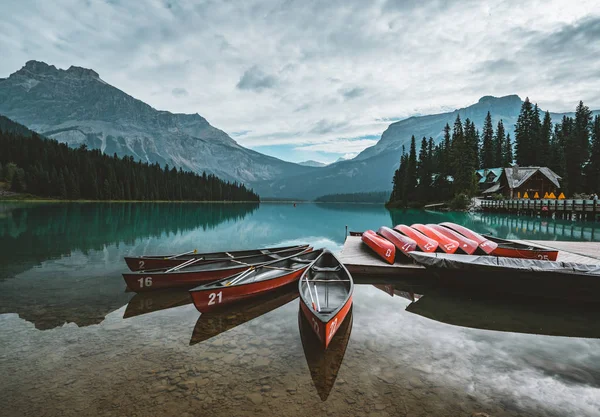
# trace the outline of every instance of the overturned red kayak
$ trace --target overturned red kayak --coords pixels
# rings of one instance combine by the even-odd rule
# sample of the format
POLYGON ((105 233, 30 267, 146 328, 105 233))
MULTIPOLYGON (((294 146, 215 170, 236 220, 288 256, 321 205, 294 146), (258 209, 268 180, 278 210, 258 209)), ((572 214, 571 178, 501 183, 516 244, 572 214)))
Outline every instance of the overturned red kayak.
POLYGON ((495 242, 491 241, 483 236, 461 225, 456 224, 451 222, 440 223, 440 225, 459 233, 467 238, 477 242, 478 246, 483 252, 487 254, 491 254, 499 245, 495 242))
POLYGON ((465 253, 470 255, 475 253, 480 246, 475 241, 468 238, 452 230, 436 224, 429 224, 426 226, 451 239, 457 241, 459 245, 460 250, 465 253))
POLYGON ((531 259, 556 261, 558 256, 559 250, 547 249, 530 244, 521 243, 490 236, 484 235, 484 237, 498 244, 498 247, 490 254, 495 256, 526 259, 531 259))
POLYGON ((384 260, 390 264, 393 264, 395 260, 395 256, 396 248, 394 244, 389 241, 378 235, 372 230, 368 230, 363 232, 361 238, 362 241, 379 256, 384 260))
POLYGON ((406 225, 401 224, 394 227, 394 231, 395 230, 404 235, 414 240, 417 244, 419 249, 424 252, 435 252, 440 244, 435 240, 430 238, 406 225))
POLYGON ((298 280, 309 265, 321 254, 323 250, 318 250, 272 262, 259 266, 250 268, 242 272, 214 282, 199 286, 189 291, 194 304, 198 311, 204 313, 220 307, 268 292, 286 285, 298 280))
POLYGON ((299 249, 290 252, 286 252, 286 256, 282 256, 278 254, 259 255, 247 258, 242 261, 233 259, 231 260, 214 262, 196 265, 191 261, 170 269, 164 269, 134 272, 122 274, 128 287, 132 290, 138 292, 175 287, 192 286, 221 279, 246 270, 250 267, 259 265, 299 254, 313 249, 309 247, 305 249, 299 249))
POLYGON ((408 253, 417 249, 417 243, 412 239, 388 227, 382 226, 376 233, 394 244, 395 248, 408 257, 408 253))
POLYGON ((325 250, 310 267, 305 270, 299 282, 300 302, 300 307, 311 327, 319 339, 323 347, 327 348, 333 337, 340 327, 349 312, 352 305, 353 283, 351 275, 340 261, 330 252, 325 250))
POLYGON ((414 224, 410 227, 417 230, 432 239, 436 240, 439 244, 438 248, 445 252, 451 254, 456 252, 459 248, 459 244, 455 239, 451 239, 440 233, 434 230, 429 227, 422 224, 414 224))

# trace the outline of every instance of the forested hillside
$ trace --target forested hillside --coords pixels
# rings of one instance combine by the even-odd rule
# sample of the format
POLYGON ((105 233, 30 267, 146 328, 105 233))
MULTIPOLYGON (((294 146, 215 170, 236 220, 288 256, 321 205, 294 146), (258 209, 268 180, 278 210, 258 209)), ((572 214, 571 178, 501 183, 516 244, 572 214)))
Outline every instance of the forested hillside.
POLYGON ((69 199, 108 200, 235 201, 259 201, 258 195, 241 184, 226 182, 213 175, 199 175, 166 166, 164 169, 157 163, 152 164, 137 162, 131 156, 120 158, 103 154, 98 150, 87 150, 86 146, 73 149, 54 140, 47 139, 0 115, 0 178, 8 182, 12 191, 32 194, 36 196, 69 199))

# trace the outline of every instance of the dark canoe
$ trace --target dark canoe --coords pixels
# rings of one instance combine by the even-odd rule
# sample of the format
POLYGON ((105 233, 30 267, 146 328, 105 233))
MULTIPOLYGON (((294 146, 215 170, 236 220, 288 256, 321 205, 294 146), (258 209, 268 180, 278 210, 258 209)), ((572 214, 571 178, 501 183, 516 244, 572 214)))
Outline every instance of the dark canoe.
POLYGON ((414 240, 417 244, 420 250, 424 252, 435 252, 440 244, 435 240, 430 238, 418 231, 413 229, 406 225, 401 224, 395 226, 394 229, 400 233, 414 240))
POLYGON ((475 253, 479 248, 479 246, 477 242, 464 236, 457 232, 448 228, 435 224, 429 224, 426 226, 450 239, 453 239, 459 243, 459 249, 463 252, 470 255, 475 253))
POLYGON ((485 330, 567 337, 600 338, 600 307, 587 304, 559 302, 529 297, 506 296, 498 297, 461 291, 444 291, 438 290, 429 292, 417 301, 407 306, 406 311, 437 321, 458 326, 485 330))
POLYGON ((173 288, 135 294, 129 302, 124 313, 123 318, 129 318, 158 311, 177 307, 193 303, 187 288, 173 288))
POLYGON ((249 250, 207 253, 198 253, 194 250, 189 252, 177 255, 146 255, 138 257, 125 257, 126 264, 131 271, 135 271, 172 268, 193 259, 199 261, 196 263, 206 263, 234 259, 242 260, 246 258, 269 253, 279 253, 308 247, 308 245, 298 245, 294 246, 278 247, 249 250))
POLYGON ((600 265, 583 264, 490 256, 464 255, 455 255, 439 253, 429 254, 417 252, 411 252, 411 256, 418 263, 425 266, 429 271, 433 272, 440 278, 438 282, 445 286, 455 286, 472 288, 488 293, 508 293, 540 297, 591 302, 600 302, 600 265))
POLYGON ((463 226, 450 222, 444 222, 439 225, 445 227, 459 233, 467 238, 476 241, 481 251, 487 254, 490 254, 497 248, 498 244, 493 242, 481 235, 463 226))
POLYGON ((353 283, 351 275, 340 261, 330 252, 325 250, 310 267, 305 270, 299 282, 300 306, 315 333, 321 342, 322 346, 326 349, 348 313, 352 305, 353 283))
POLYGON ((194 288, 189 292, 196 308, 202 313, 233 303, 268 292, 298 280, 306 268, 321 254, 323 250, 316 250, 255 267, 229 277, 194 288))
POLYGON ((459 244, 455 239, 451 239, 440 233, 422 224, 414 224, 410 227, 439 243, 438 250, 442 250, 443 252, 452 254, 456 252, 459 248, 459 244))
POLYGON ((393 244, 400 253, 408 257, 408 253, 417 249, 417 243, 412 239, 406 236, 395 230, 388 227, 383 226, 378 229, 377 233, 381 236, 386 239, 393 244))
POLYGON ((291 284, 255 298, 248 299, 239 303, 233 304, 221 309, 201 314, 195 325, 190 342, 191 346, 209 339, 270 312, 294 300, 298 297, 298 290, 296 284, 291 284))
POLYGON ((529 244, 524 244, 504 239, 498 238, 493 236, 483 235, 487 239, 498 244, 498 246, 491 254, 495 256, 504 257, 527 259, 556 261, 559 252, 558 250, 541 248, 541 247, 529 244))
POLYGON ((361 238, 362 242, 364 243, 383 260, 390 264, 393 264, 395 260, 395 256, 396 248, 393 243, 376 234, 373 230, 368 230, 363 232, 361 238))
POLYGON ((393 284, 372 284, 373 286, 391 296, 392 297, 399 296, 413 302, 421 297, 420 295, 415 293, 411 291, 406 291, 397 289, 393 284))
POLYGON ((299 310, 298 315, 299 328, 302 345, 313 383, 321 400, 326 401, 335 383, 340 367, 342 363, 351 333, 353 321, 352 309, 350 309, 345 320, 341 325, 336 335, 331 341, 328 348, 324 349, 320 340, 313 331, 309 322, 301 310, 299 310))
POLYGON ((306 249, 298 249, 285 252, 285 256, 282 254, 275 254, 259 255, 246 258, 242 261, 236 260, 235 259, 204 264, 174 267, 170 269, 164 269, 134 272, 122 274, 128 288, 136 292, 141 292, 154 290, 163 288, 184 287, 190 287, 228 277, 241 272, 252 266, 256 266, 260 265, 287 257, 295 256, 303 252, 312 250, 310 247, 306 249))

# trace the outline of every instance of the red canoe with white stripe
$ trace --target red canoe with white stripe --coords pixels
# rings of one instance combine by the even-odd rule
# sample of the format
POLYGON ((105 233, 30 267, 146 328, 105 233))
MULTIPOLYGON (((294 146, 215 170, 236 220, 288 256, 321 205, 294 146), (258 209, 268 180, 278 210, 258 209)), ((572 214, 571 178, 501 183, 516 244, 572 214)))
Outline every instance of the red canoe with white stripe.
POLYGON ((164 269, 126 273, 122 275, 128 287, 128 288, 136 292, 148 291, 163 288, 182 287, 186 286, 190 287, 228 277, 246 270, 250 267, 264 264, 287 257, 299 255, 299 254, 313 249, 310 247, 296 250, 296 251, 287 252, 285 257, 278 254, 259 255, 247 258, 241 261, 235 259, 204 264, 195 265, 193 260, 170 269, 164 269))
POLYGON ((414 224, 410 227, 417 230, 432 239, 436 240, 439 244, 438 248, 443 250, 444 252, 452 254, 456 252, 459 248, 459 242, 453 239, 451 239, 440 233, 434 230, 429 227, 422 224, 414 224))
POLYGON ((456 224, 451 222, 443 222, 445 223, 440 223, 440 225, 447 228, 459 233, 467 238, 472 240, 476 242, 481 250, 486 254, 490 254, 498 247, 498 243, 494 242, 475 232, 461 225, 456 224))
POLYGON ((455 240, 459 243, 460 249, 463 252, 470 255, 475 253, 479 247, 477 243, 473 240, 469 239, 462 235, 452 230, 436 224, 429 224, 426 226, 442 234, 448 238, 455 240))
POLYGON ((372 230, 368 230, 362 233, 361 240, 371 249, 384 260, 390 264, 394 264, 395 258, 396 248, 394 244, 389 241, 378 235, 372 230))
POLYGON ((352 306, 353 284, 351 275, 340 261, 330 252, 325 250, 310 267, 306 269, 299 282, 300 302, 300 308, 325 349, 329 346, 329 344, 346 317, 352 306))
POLYGON ((321 254, 323 250, 317 250, 250 268, 245 271, 214 282, 197 287, 189 291, 195 307, 202 313, 271 291, 296 281, 315 259, 321 254))
POLYGON ((417 243, 412 239, 388 227, 382 226, 377 232, 377 234, 383 237, 393 244, 399 252, 409 257, 408 253, 417 249, 417 243))
POLYGON ((430 238, 406 225, 401 224, 394 227, 394 231, 395 230, 408 237, 414 240, 417 244, 419 248, 422 252, 435 252, 440 244, 435 240, 430 238))

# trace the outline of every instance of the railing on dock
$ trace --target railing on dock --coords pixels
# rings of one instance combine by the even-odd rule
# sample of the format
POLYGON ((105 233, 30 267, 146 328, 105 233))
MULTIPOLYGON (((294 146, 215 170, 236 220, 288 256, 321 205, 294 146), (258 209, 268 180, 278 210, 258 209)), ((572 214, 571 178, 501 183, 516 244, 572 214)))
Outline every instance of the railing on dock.
POLYGON ((598 200, 570 199, 557 200, 553 199, 514 199, 512 200, 482 200, 481 205, 482 211, 532 214, 536 213, 549 215, 556 214, 560 216, 572 218, 578 216, 583 219, 595 220, 600 218, 600 204, 598 200))

